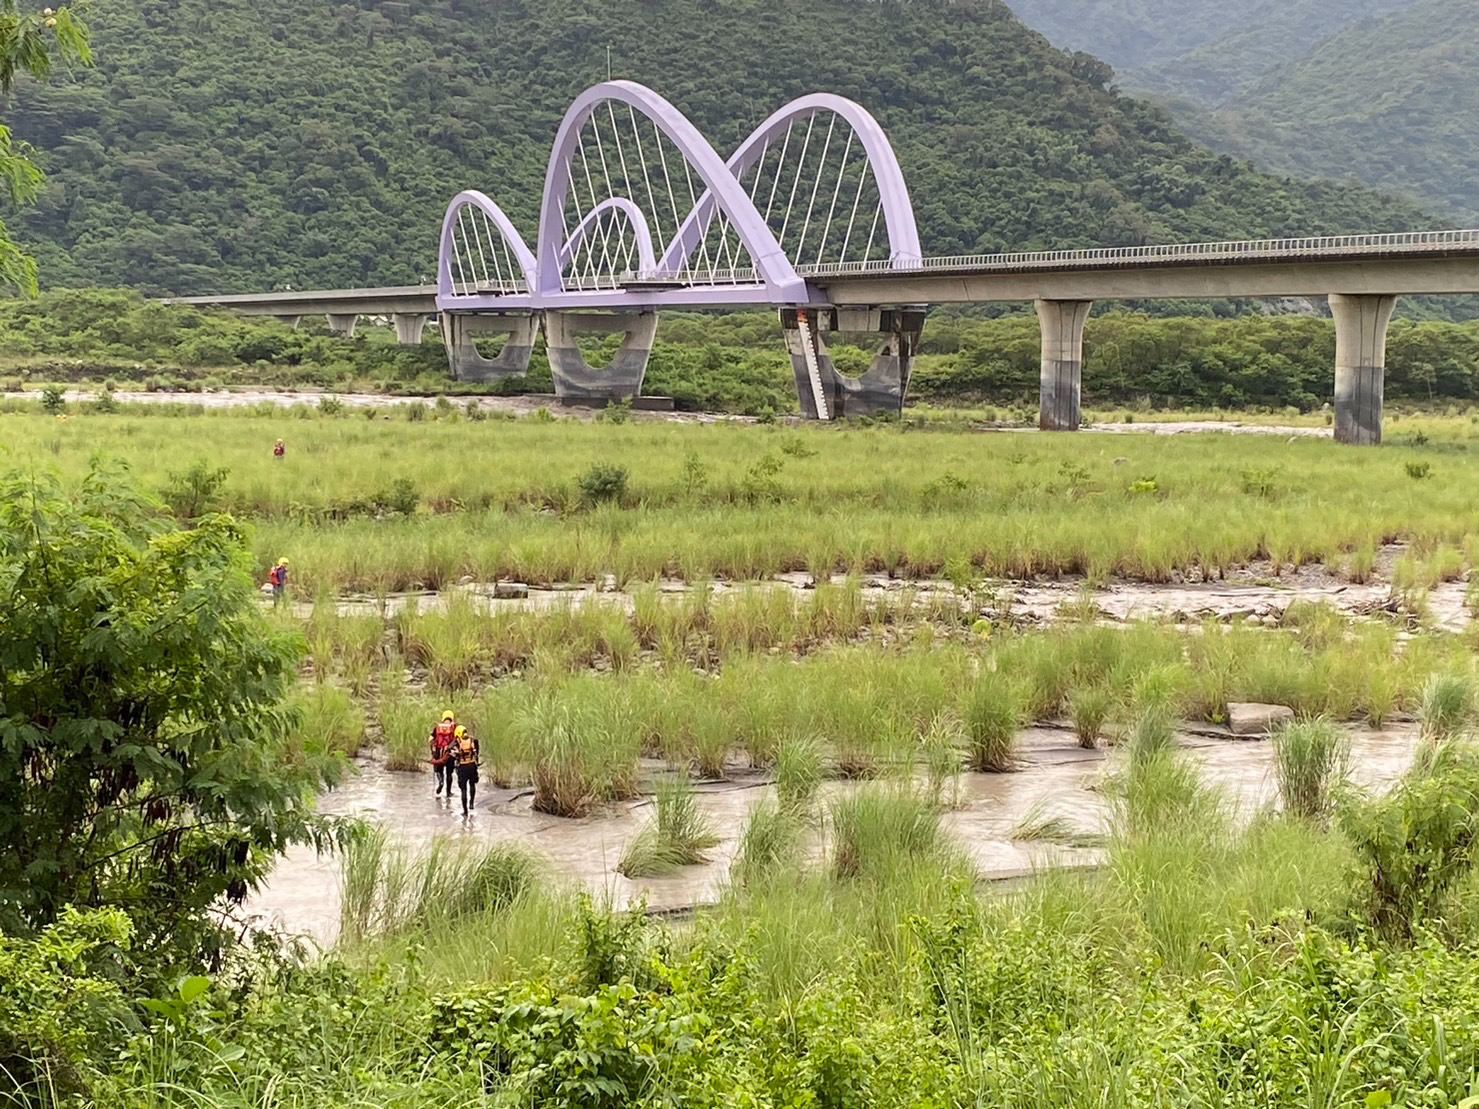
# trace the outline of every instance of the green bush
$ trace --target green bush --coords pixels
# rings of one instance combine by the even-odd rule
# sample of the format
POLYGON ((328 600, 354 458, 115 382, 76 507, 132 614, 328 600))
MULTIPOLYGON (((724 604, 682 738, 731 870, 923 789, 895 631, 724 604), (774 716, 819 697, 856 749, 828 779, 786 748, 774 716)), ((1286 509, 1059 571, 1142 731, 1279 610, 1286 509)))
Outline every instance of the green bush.
POLYGON ((583 500, 590 505, 611 502, 618 502, 624 497, 627 488, 628 472, 624 467, 613 464, 598 463, 592 466, 579 477, 578 484, 583 500))

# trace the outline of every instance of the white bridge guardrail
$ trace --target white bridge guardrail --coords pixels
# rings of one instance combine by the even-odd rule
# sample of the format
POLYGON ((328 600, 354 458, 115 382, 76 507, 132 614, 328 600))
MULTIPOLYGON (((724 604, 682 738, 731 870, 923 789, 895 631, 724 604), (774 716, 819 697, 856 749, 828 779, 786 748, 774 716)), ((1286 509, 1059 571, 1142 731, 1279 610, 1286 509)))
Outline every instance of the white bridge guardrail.
MULTIPOLYGON (((971 272, 1146 265, 1168 262, 1229 262, 1363 257, 1434 252, 1466 247, 1479 255, 1479 229, 1371 234, 1020 252, 863 261, 795 267, 798 274, 805 278, 882 274, 971 272)), ((756 271, 748 268, 619 274, 599 279, 594 287, 617 289, 653 284, 684 286, 705 285, 751 285, 761 281, 756 271)), ((494 295, 524 292, 522 281, 507 285, 479 284, 475 292, 494 295)), ((467 286, 455 285, 457 295, 471 295, 467 286)))

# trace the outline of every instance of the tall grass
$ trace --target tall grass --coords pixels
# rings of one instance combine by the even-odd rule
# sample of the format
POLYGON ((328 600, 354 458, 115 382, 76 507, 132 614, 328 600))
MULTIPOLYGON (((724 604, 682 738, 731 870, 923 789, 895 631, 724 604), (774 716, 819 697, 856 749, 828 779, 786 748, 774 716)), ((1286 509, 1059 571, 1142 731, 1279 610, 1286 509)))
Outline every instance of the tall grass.
POLYGON ((997 773, 1011 771, 1017 767, 1016 743, 1018 730, 1024 722, 1023 696, 1020 687, 1001 673, 987 671, 978 678, 968 693, 963 710, 963 715, 968 743, 967 764, 971 770, 997 773))
POLYGON ((618 872, 628 877, 651 877, 672 874, 684 866, 708 862, 705 852, 720 840, 700 810, 691 784, 686 777, 672 775, 658 782, 655 798, 655 816, 628 844, 617 867, 618 872))
POLYGON ((436 838, 417 850, 395 841, 385 829, 371 825, 345 847, 341 875, 340 943, 353 944, 419 929, 431 931, 480 914, 507 910, 535 885, 541 871, 531 855, 517 845, 436 838))
POLYGON ((1284 811, 1298 817, 1314 820, 1323 819, 1331 810, 1334 796, 1345 781, 1350 759, 1350 743, 1345 733, 1330 721, 1320 718, 1291 724, 1281 730, 1273 739, 1276 778, 1284 811))
POLYGON ((906 786, 888 785, 857 789, 834 799, 828 809, 832 874, 841 879, 887 879, 905 868, 942 860, 951 850, 941 828, 939 810, 929 799, 906 786))
POLYGON ((1475 693, 1473 680, 1465 673, 1452 672, 1432 675, 1423 687, 1420 712, 1422 734, 1427 740, 1440 741, 1454 738, 1469 724, 1475 714, 1475 693))

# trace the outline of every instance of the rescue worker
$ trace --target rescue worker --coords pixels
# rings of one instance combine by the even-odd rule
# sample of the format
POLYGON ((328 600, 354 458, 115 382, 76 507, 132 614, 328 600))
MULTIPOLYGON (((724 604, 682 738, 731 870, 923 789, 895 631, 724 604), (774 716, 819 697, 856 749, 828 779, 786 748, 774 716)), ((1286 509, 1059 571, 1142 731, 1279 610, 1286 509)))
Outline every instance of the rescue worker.
POLYGON ((287 558, 280 558, 269 574, 269 582, 272 588, 274 606, 280 605, 284 601, 286 587, 288 579, 288 567, 289 563, 287 558))
POLYGON ((273 455, 275 459, 283 459, 285 456, 285 441, 280 438, 276 440, 273 450, 273 455))
POLYGON ((453 779, 453 769, 452 750, 456 731, 455 715, 452 710, 447 710, 443 714, 440 722, 435 726, 430 735, 431 762, 436 780, 436 796, 441 797, 444 793, 450 802, 453 779))
POLYGON ((463 816, 467 815, 475 803, 476 785, 478 781, 479 749, 477 740, 469 734, 464 726, 458 725, 455 730, 452 751, 462 803, 463 816))

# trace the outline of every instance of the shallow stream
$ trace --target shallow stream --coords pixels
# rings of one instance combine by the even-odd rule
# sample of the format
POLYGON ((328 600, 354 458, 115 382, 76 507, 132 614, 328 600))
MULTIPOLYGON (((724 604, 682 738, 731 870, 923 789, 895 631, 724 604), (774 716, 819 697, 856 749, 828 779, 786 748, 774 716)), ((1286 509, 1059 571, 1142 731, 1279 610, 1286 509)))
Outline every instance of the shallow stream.
MULTIPOLYGON (((523 842, 548 862, 553 878, 580 885, 624 908, 644 898, 651 911, 670 911, 713 902, 721 893, 750 809, 775 791, 760 774, 737 768, 731 781, 700 784, 698 802, 720 839, 707 865, 688 867, 671 878, 629 880, 614 872, 626 844, 653 815, 650 800, 618 805, 585 819, 563 819, 536 813, 525 790, 480 790, 475 812, 464 820, 458 804, 436 799, 430 774, 388 772, 372 761, 362 760, 354 777, 321 799, 323 812, 360 816, 386 827, 397 840, 415 844, 440 835, 523 842)), ((1012 839, 1023 819, 1060 818, 1078 832, 1102 833, 1108 805, 1100 787, 1117 756, 1079 748, 1069 730, 1039 726, 1021 734, 1022 768, 1014 774, 962 774, 943 824, 988 880, 1014 879, 1044 866, 1093 864, 1101 851, 1012 839)), ((333 942, 339 915, 339 862, 300 848, 284 858, 247 910, 290 932, 307 934, 325 946, 333 942)), ((1212 727, 1181 733, 1180 741, 1201 765, 1204 779, 1220 789, 1244 817, 1275 800, 1271 745, 1261 740, 1234 739, 1212 727)), ((1351 730, 1352 779, 1361 786, 1381 789, 1409 767, 1416 736, 1412 726, 1351 730)), ((835 780, 823 787, 823 799, 860 786, 835 780)))

